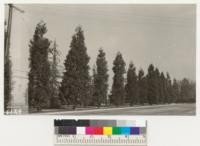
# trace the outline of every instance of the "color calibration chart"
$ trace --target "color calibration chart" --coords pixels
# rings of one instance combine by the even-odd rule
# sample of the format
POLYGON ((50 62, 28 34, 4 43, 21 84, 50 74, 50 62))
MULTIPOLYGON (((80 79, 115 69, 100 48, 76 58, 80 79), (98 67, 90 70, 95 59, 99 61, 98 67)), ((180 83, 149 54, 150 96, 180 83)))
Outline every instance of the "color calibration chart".
POLYGON ((96 146, 103 145, 113 145, 122 146, 126 145, 135 146, 146 146, 147 144, 147 122, 145 121, 141 121, 113 120, 70 120, 67 119, 63 120, 54 120, 54 125, 55 133, 54 131, 55 141, 55 146, 62 146, 66 145, 67 146, 76 145, 93 146, 98 145, 96 146))

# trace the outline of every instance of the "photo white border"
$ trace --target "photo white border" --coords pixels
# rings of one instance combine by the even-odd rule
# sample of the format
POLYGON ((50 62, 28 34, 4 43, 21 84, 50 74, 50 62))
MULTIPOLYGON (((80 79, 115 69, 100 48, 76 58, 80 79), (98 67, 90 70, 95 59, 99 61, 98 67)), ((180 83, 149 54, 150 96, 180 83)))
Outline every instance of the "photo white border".
POLYGON ((42 0, 44 1, 38 0, 1 0, 0 3, 0 45, 1 49, 0 54, 0 83, 1 81, 0 88, 0 145, 17 146, 53 146, 53 120, 62 118, 69 119, 122 119, 122 116, 53 116, 31 115, 9 116, 4 116, 3 113, 3 61, 3 53, 4 49, 3 45, 4 23, 4 3, 56 3, 83 4, 91 4, 89 3, 98 4, 160 4, 197 4, 197 12, 196 19, 197 17, 196 27, 197 25, 196 34, 196 87, 197 91, 196 98, 196 116, 123 116, 123 119, 127 119, 129 120, 133 119, 142 120, 148 120, 148 146, 196 146, 200 145, 199 137, 200 125, 199 107, 200 105, 199 97, 200 93, 200 49, 199 51, 200 43, 200 5, 200 1, 196 0, 155 0, 42 0))

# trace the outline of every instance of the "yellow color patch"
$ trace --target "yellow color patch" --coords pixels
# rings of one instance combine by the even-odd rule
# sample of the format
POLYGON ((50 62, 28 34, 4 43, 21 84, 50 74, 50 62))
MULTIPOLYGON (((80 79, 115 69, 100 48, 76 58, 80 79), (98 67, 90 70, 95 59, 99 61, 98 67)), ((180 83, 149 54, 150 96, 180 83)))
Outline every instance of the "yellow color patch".
POLYGON ((112 127, 103 127, 103 134, 106 135, 112 135, 112 127))

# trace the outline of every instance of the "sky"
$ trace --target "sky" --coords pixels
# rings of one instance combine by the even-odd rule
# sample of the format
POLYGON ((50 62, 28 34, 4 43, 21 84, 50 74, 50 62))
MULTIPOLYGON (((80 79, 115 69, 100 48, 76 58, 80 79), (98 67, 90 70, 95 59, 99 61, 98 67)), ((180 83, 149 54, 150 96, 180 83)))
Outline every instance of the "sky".
POLYGON ((84 31, 87 52, 90 57, 90 61, 89 63, 91 70, 95 63, 99 48, 103 48, 106 53, 106 58, 108 62, 109 75, 109 84, 111 84, 113 75, 112 68, 113 61, 118 51, 121 52, 126 64, 126 70, 130 62, 132 61, 136 67, 137 72, 141 67, 147 73, 148 66, 152 63, 161 71, 165 72, 169 72, 170 76, 179 80, 185 77, 195 81, 196 43, 196 9, 195 5, 171 5, 167 4, 159 5, 154 4, 138 5, 134 4, 126 5, 85 5, 75 5, 37 4, 25 4, 27 5, 18 4, 17 7, 25 11, 25 13, 21 13, 15 10, 14 9, 11 37, 11 57, 13 61, 13 68, 14 72, 20 72, 25 73, 29 70, 28 65, 29 49, 28 45, 33 36, 36 24, 42 20, 46 23, 48 31, 45 36, 51 40, 56 40, 58 46, 57 48, 60 52, 60 65, 62 65, 70 48, 69 48, 71 40, 77 26, 81 25, 84 31))

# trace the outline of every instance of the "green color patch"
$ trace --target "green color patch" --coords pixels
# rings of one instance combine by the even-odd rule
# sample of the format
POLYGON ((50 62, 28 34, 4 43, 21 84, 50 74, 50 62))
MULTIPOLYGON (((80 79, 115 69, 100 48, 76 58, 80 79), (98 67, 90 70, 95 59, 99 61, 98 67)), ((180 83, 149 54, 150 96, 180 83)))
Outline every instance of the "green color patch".
POLYGON ((113 127, 113 132, 112 130, 113 134, 113 135, 117 135, 121 134, 121 130, 120 127, 113 127))

